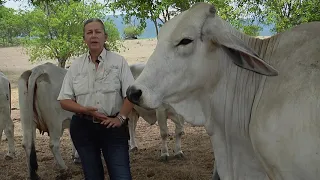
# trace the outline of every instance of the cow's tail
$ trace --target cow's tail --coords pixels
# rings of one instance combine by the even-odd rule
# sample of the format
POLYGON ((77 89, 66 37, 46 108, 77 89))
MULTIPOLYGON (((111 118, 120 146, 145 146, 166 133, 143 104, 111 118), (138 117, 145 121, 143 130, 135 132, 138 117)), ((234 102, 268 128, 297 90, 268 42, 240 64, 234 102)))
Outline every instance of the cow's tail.
POLYGON ((36 130, 34 125, 33 106, 33 97, 34 91, 35 81, 32 79, 36 76, 29 70, 23 73, 20 77, 18 83, 19 96, 20 116, 22 126, 23 134, 23 140, 22 144, 25 150, 27 158, 27 162, 29 170, 29 178, 33 180, 38 178, 37 172, 38 168, 37 158, 36 154, 35 145, 35 132, 36 130))
POLYGON ((11 116, 12 112, 11 114, 12 108, 12 98, 11 87, 11 83, 9 82, 8 86, 9 84, 9 95, 8 99, 9 97, 10 108, 9 113, 10 111, 10 118, 11 116))
POLYGON ((27 118, 32 121, 28 121, 32 124, 32 132, 31 151, 29 156, 30 172, 31 179, 38 179, 38 176, 36 172, 38 170, 38 166, 36 153, 35 144, 35 140, 36 128, 34 128, 35 120, 34 122, 35 116, 34 108, 35 99, 34 99, 36 88, 36 81, 39 76, 45 72, 40 68, 34 68, 32 73, 29 78, 28 83, 27 105, 28 107, 28 114, 27 118))

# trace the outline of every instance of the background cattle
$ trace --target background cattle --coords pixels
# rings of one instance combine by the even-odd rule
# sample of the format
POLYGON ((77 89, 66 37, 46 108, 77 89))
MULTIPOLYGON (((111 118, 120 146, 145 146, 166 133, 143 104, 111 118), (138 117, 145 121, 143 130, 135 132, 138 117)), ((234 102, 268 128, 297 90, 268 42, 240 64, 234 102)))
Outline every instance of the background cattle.
POLYGON ((168 104, 189 123, 197 125, 204 125, 213 145, 218 174, 222 179, 235 180, 263 180, 267 179, 278 180, 299 180, 303 179, 316 180, 320 178, 320 74, 320 32, 320 22, 312 22, 299 25, 266 39, 260 39, 248 36, 233 28, 230 24, 219 17, 214 6, 206 3, 197 3, 188 10, 176 16, 163 25, 158 36, 157 46, 148 60, 144 69, 131 87, 126 91, 129 100, 144 108, 158 108, 164 103, 168 104))
POLYGON ((13 122, 11 118, 11 88, 10 83, 6 76, 1 72, 0 73, 0 143, 1 145, 3 130, 4 132, 8 141, 8 151, 5 156, 5 159, 9 160, 10 159, 14 158, 15 154, 14 130, 14 126, 13 122))
MULTIPOLYGON (((37 172, 38 166, 35 148, 36 129, 38 129, 42 135, 47 132, 50 137, 49 146, 60 169, 66 170, 67 168, 59 150, 60 146, 60 138, 62 135, 64 129, 69 128, 70 121, 72 116, 72 113, 62 109, 57 99, 57 97, 61 87, 63 79, 67 71, 51 63, 46 63, 35 67, 22 73, 18 81, 19 102, 20 110, 20 116, 23 134, 22 144, 26 154, 27 163, 29 170, 29 176, 32 180, 38 178, 37 172)), ((78 157, 76 153, 72 143, 73 153, 74 156, 78 157)))
MULTIPOLYGON (((155 124, 157 120, 160 130, 160 134, 162 142, 161 145, 161 160, 167 160, 169 156, 168 145, 167 139, 169 134, 167 122, 167 119, 171 119, 175 124, 175 143, 174 156, 178 158, 183 157, 183 152, 181 148, 181 138, 184 133, 183 129, 184 121, 182 117, 174 112, 174 110, 164 104, 155 110, 149 110, 138 106, 134 106, 134 110, 130 113, 129 117, 130 119, 129 123, 130 141, 130 146, 131 150, 135 150, 137 147, 135 139, 136 135, 135 136, 137 122, 140 116, 147 122, 151 125, 155 124)), ((130 69, 135 80, 138 77, 146 64, 140 63, 130 65, 130 69)))

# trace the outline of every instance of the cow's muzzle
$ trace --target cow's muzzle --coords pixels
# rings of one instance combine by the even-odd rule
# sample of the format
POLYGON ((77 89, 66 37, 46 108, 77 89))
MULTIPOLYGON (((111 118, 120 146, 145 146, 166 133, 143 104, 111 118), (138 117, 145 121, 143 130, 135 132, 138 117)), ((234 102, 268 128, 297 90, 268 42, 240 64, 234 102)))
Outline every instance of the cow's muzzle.
POLYGON ((127 95, 128 100, 134 104, 139 105, 141 96, 142 94, 142 92, 139 88, 138 90, 135 86, 131 86, 127 89, 126 93, 126 97, 127 95))

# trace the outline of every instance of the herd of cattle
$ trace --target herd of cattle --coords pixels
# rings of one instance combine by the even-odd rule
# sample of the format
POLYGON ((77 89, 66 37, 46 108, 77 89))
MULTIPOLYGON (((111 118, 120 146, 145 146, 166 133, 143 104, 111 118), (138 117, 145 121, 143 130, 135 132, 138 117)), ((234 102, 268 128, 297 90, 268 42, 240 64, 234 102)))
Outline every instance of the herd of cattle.
MULTIPOLYGON (((164 159, 169 155, 165 139, 168 133, 166 121, 168 117, 176 123, 176 143, 175 156, 183 156, 180 145, 184 122, 205 127, 207 133, 210 137, 215 159, 213 179, 236 180, 320 180, 320 174, 320 34, 320 22, 311 22, 302 24, 266 39, 261 39, 245 35, 220 18, 214 5, 204 3, 197 3, 188 10, 180 13, 162 26, 158 36, 156 47, 146 64, 137 64, 130 67, 136 81, 127 90, 127 98, 136 105, 130 116, 130 145, 132 149, 137 148, 134 139, 136 125, 139 115, 152 125, 158 120, 163 144, 161 155, 164 159)), ((56 161, 62 169, 66 168, 59 151, 59 140, 63 129, 67 128, 72 114, 61 109, 56 99, 66 70, 51 64, 43 64, 23 73, 18 81, 20 113, 23 133, 23 146, 26 150, 29 175, 34 177, 38 166, 34 149, 35 128, 48 133, 50 137, 50 146, 56 161)), ((10 120, 10 82, 2 75, 0 101, 1 109, 0 130, 5 129, 9 143, 9 150, 7 157, 14 157, 13 126, 10 120)))
MULTIPOLYGON (((72 117, 73 113, 62 109, 57 99, 63 80, 67 70, 59 67, 51 63, 46 63, 35 67, 22 73, 18 81, 19 102, 20 110, 20 120, 22 125, 23 137, 22 145, 25 150, 28 164, 30 177, 36 177, 36 171, 38 167, 36 159, 34 140, 36 135, 36 128, 42 133, 48 133, 50 139, 49 141, 51 150, 58 165, 62 169, 66 171, 67 167, 61 156, 60 149, 60 139, 64 130, 69 128, 69 124, 72 117)), ((158 120, 162 142, 161 155, 161 159, 166 160, 169 156, 167 141, 168 133, 167 118, 171 119, 175 124, 176 128, 175 130, 176 144, 174 154, 177 157, 182 157, 183 153, 181 149, 181 137, 184 133, 183 128, 184 121, 180 116, 176 114, 169 108, 163 106, 153 110, 149 110, 136 106, 129 116, 130 150, 133 151, 137 149, 135 138, 135 134, 137 122, 140 116, 151 125, 155 124, 158 120)), ((8 152, 5 157, 10 160, 15 156, 14 133, 14 127, 10 116, 11 112, 11 92, 10 83, 4 74, 0 73, 0 103, 1 107, 0 122, 0 131, 2 136, 3 129, 8 141, 8 152)), ((144 67, 144 63, 129 65, 134 78, 138 77, 144 67)), ((72 155, 76 164, 81 161, 71 141, 73 151, 72 155)))

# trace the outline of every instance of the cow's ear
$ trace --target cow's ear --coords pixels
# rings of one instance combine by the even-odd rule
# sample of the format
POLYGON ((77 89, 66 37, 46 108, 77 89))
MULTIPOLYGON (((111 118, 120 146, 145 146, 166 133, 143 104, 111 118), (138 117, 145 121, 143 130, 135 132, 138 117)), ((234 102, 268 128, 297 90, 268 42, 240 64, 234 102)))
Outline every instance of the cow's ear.
POLYGON ((214 6, 211 6, 208 12, 207 11, 207 16, 202 27, 201 38, 208 38, 215 44, 220 45, 229 56, 233 62, 235 64, 241 67, 264 75, 269 76, 277 76, 278 74, 277 70, 273 67, 264 61, 247 45, 237 36, 242 36, 241 33, 237 32, 229 23, 221 19, 216 13, 214 6))
POLYGON ((276 76, 278 75, 278 71, 273 67, 264 61, 252 50, 241 42, 237 44, 237 40, 232 42, 236 44, 231 45, 227 44, 221 44, 224 50, 228 55, 233 62, 233 63, 242 68, 250 70, 263 75, 270 76, 276 76))

